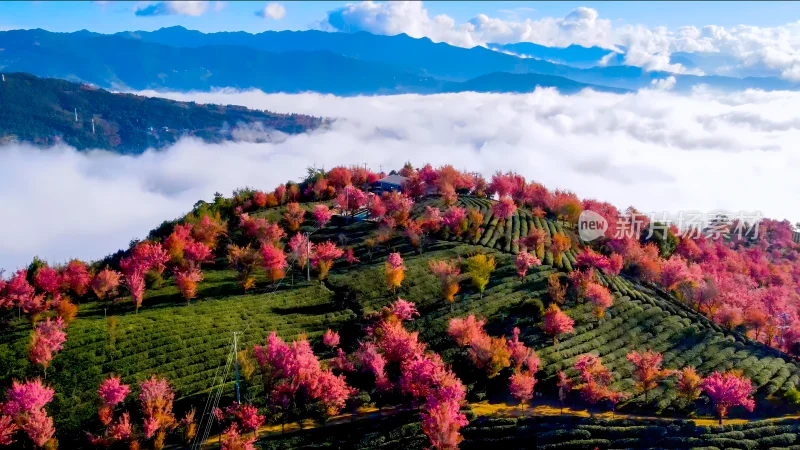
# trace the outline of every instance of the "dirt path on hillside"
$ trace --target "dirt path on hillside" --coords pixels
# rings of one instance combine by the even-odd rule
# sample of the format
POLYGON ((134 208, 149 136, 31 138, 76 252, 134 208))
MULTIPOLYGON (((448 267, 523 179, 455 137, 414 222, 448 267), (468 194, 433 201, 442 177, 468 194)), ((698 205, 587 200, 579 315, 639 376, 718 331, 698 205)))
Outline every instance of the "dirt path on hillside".
MULTIPOLYGON (((477 416, 500 417, 522 417, 555 416, 592 417, 588 410, 578 410, 567 407, 561 408, 545 404, 524 408, 506 403, 491 403, 485 401, 468 404, 477 416)), ((351 414, 342 414, 333 417, 323 426, 328 427, 393 415, 398 413, 412 411, 406 407, 398 407, 384 408, 380 411, 373 407, 361 407, 355 417, 351 414)), ((603 419, 656 420, 689 420, 700 426, 709 426, 718 425, 718 420, 713 418, 681 418, 650 416, 620 413, 608 412, 595 413, 593 417, 603 419)), ((309 420, 305 420, 302 427, 297 422, 280 425, 269 425, 259 428, 258 433, 259 437, 299 432, 306 429, 323 427, 319 423, 309 420)), ((778 417, 753 420, 766 420, 773 421, 785 419, 800 419, 800 415, 787 415, 778 417)), ((748 419, 725 419, 723 424, 743 424, 752 421, 748 419)), ((207 440, 205 444, 216 447, 219 443, 220 435, 215 435, 207 440)))

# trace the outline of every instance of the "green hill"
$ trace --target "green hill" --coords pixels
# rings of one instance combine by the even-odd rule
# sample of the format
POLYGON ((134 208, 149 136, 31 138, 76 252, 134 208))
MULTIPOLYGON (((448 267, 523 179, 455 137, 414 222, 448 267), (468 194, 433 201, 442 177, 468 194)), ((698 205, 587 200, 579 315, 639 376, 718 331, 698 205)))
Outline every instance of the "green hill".
POLYGON ((301 133, 321 125, 322 119, 298 114, 280 114, 230 105, 207 105, 109 92, 89 85, 48 78, 40 78, 22 73, 6 73, 0 85, 0 142, 22 141, 44 146, 62 142, 81 150, 102 149, 124 154, 144 152, 147 148, 161 148, 174 143, 183 136, 192 136, 212 143, 237 139, 237 127, 255 127, 255 131, 261 131, 259 140, 269 140, 268 132, 275 130, 289 134, 301 133))
MULTIPOLYGON (((233 395, 233 374, 224 375, 234 331, 240 332, 240 349, 262 342, 272 329, 287 340, 306 334, 321 355, 333 356, 320 342, 326 328, 338 329, 347 352, 356 348, 363 317, 394 301, 384 282, 384 265, 389 251, 400 251, 406 263, 406 278, 397 295, 416 304, 422 316, 408 326, 419 332, 421 340, 441 354, 468 388, 468 402, 504 402, 508 400, 506 376, 488 380, 476 370, 444 331, 450 318, 474 313, 488 319, 487 330, 492 336, 509 335, 514 326, 521 328, 523 340, 543 359, 536 390, 544 396, 533 401, 556 402, 555 375, 560 369, 575 377, 572 365, 578 355, 594 351, 616 375, 613 387, 633 393, 632 367, 624 357, 631 350, 653 349, 662 352, 666 369, 694 365, 703 376, 715 370, 738 369, 753 381, 759 406, 750 418, 772 417, 794 411, 783 395, 800 385, 800 365, 781 353, 721 328, 661 292, 620 276, 603 276, 600 281, 612 290, 616 301, 601 320, 594 317, 589 304, 566 304, 563 310, 575 320, 575 332, 555 346, 539 327, 549 274, 570 271, 576 256, 570 251, 559 268, 547 264, 534 268, 523 283, 516 274, 513 255, 518 249, 513 241, 535 226, 553 232, 564 229, 560 223, 535 217, 522 208, 503 226, 492 216, 490 200, 461 196, 459 203, 486 211, 483 233, 474 240, 449 241, 429 238, 420 254, 400 235, 370 252, 364 242, 378 227, 370 221, 345 222, 341 217, 312 235, 312 241, 336 240, 352 247, 360 263, 337 262, 326 282, 306 281, 302 272, 290 273, 279 283, 270 283, 260 274, 256 288, 244 295, 236 282, 236 273, 226 269, 222 259, 206 270, 196 298, 187 306, 171 279, 148 289, 142 309, 136 314, 128 298, 118 304, 93 301, 81 304, 78 318, 68 327, 69 338, 48 372, 47 381, 58 393, 50 406, 63 448, 87 446, 83 431, 98 431, 96 386, 109 374, 117 374, 130 385, 156 374, 167 377, 177 393, 177 410, 184 411, 193 405, 202 412, 213 387, 223 385, 222 396, 229 401, 233 395), (483 295, 465 284, 452 306, 441 299, 439 282, 427 269, 430 260, 465 258, 476 253, 494 254, 498 265, 483 295)), ((572 418, 500 419, 476 418, 463 432, 462 448, 484 448, 497 442, 517 448, 608 448, 612 442, 624 442, 623 448, 772 448, 794 444, 797 422, 756 422, 751 426, 700 427, 685 421, 605 421, 572 418)), ((427 444, 414 417, 403 417, 314 431, 299 436, 266 438, 262 448, 424 448, 427 444)), ((13 320, 0 337, 0 385, 8 385, 11 379, 30 379, 42 372, 26 359, 31 326, 25 319, 13 320)), ((688 405, 676 399, 669 380, 651 392, 648 403, 638 393, 616 406, 620 413, 685 417, 690 410, 703 417, 714 414, 709 404, 688 405)), ((245 378, 243 396, 248 402, 264 405, 259 373, 245 378)), ((420 214, 424 207, 443 205, 437 197, 417 203, 411 215, 420 214)), ((280 220, 283 206, 252 214, 280 220)), ((313 223, 308 219, 299 231, 315 231, 313 223)), ((163 236, 168 224, 153 234, 163 236)))

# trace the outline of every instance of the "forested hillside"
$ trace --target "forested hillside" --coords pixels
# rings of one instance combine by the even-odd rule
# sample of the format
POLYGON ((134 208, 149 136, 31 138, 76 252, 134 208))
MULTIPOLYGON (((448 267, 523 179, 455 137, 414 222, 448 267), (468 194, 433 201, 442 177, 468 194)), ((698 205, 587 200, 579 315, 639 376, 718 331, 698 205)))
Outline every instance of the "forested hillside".
MULTIPOLYGON (((45 146, 63 142, 80 150, 103 149, 125 154, 142 152, 149 148, 160 148, 171 144, 184 136, 192 136, 211 142, 218 142, 244 137, 243 128, 259 130, 257 140, 270 140, 268 129, 290 134, 301 133, 322 125, 322 119, 298 114, 279 114, 266 111, 251 110, 240 106, 187 103, 164 99, 113 93, 88 85, 18 73, 4 74, 4 81, 0 83, 0 142, 28 142, 45 146)), ((251 140, 254 133, 247 133, 251 140)))
POLYGON ((735 223, 719 223, 731 232, 731 238, 692 237, 673 227, 653 235, 609 233, 587 243, 577 233, 579 213, 589 209, 619 224, 645 219, 637 210, 619 211, 611 204, 547 188, 516 173, 496 173, 491 180, 447 166, 414 168, 409 164, 400 170, 403 192, 376 192, 375 181, 386 176, 361 166, 310 169, 304 181, 281 184, 270 190, 239 189, 229 199, 217 194, 213 202, 198 202, 190 214, 161 224, 144 239, 98 262, 49 265, 40 259, 0 280, 0 394, 0 445, 75 448, 163 448, 222 442, 222 448, 267 448, 456 449, 487 448, 499 442, 511 448, 729 448, 758 449, 796 447, 800 406, 799 319, 800 246, 793 242, 790 223, 763 219, 754 238, 734 238, 735 223), (588 418, 589 414, 621 415, 623 420, 588 418))

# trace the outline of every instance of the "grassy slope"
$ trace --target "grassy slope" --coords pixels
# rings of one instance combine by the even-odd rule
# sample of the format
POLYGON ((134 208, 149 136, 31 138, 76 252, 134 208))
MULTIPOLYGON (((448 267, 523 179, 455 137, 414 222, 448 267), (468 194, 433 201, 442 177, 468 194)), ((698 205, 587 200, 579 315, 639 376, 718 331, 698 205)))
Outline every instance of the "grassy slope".
MULTIPOLYGON (((149 290, 142 309, 136 315, 127 301, 107 312, 118 323, 113 327, 102 311, 105 304, 83 303, 78 319, 70 325, 67 346, 55 359, 47 380, 59 392, 51 407, 61 432, 91 428, 96 412, 96 385, 107 373, 122 374, 124 382, 133 383, 155 373, 168 377, 178 392, 180 410, 193 403, 201 406, 229 347, 232 332, 250 326, 242 340, 242 346, 261 342, 272 328, 287 340, 306 332, 315 343, 327 327, 345 329, 342 341, 353 347, 357 335, 349 331, 356 314, 378 309, 393 300, 384 285, 383 266, 388 249, 378 249, 371 262, 361 242, 375 226, 365 222, 344 226, 333 226, 316 233, 314 240, 346 238, 363 262, 351 268, 338 262, 327 284, 298 282, 292 286, 285 283, 275 294, 263 279, 254 292, 241 296, 231 271, 208 270, 197 299, 187 307, 170 281, 162 288, 149 290), (355 290, 357 303, 346 308, 337 302, 335 292, 347 288, 355 290)), ((443 332, 449 318, 474 312, 490 319, 487 328, 492 335, 509 334, 512 326, 519 326, 527 343, 536 348, 543 361, 542 381, 536 389, 553 397, 552 380, 556 370, 569 368, 577 355, 594 350, 620 375, 617 387, 631 391, 630 366, 623 357, 630 349, 651 347, 664 352, 666 368, 695 364, 702 373, 729 368, 743 369, 759 388, 760 406, 756 413, 777 414, 781 410, 762 406, 767 395, 798 385, 800 374, 797 364, 782 360, 767 348, 724 332, 703 318, 655 292, 619 277, 605 280, 618 298, 601 321, 594 319, 586 305, 569 305, 564 309, 576 319, 577 334, 560 342, 558 352, 538 328, 538 319, 529 310, 530 299, 545 298, 546 276, 556 270, 546 265, 533 270, 523 285, 514 274, 513 255, 484 247, 456 242, 429 241, 421 255, 417 255, 400 237, 391 242, 391 248, 402 252, 409 270, 399 295, 417 303, 423 316, 413 324, 423 340, 445 357, 471 389, 470 399, 505 399, 505 375, 488 382, 475 372, 443 332), (439 299, 439 283, 427 270, 428 260, 466 257, 477 252, 493 252, 499 265, 482 299, 466 282, 452 307, 439 299)), ((0 337, 0 379, 5 386, 12 377, 25 378, 41 374, 25 358, 30 326, 19 320, 0 337)), ((638 395, 620 409, 659 411, 683 406, 661 387, 650 396, 651 405, 644 406, 638 395)), ((487 230, 478 242, 490 235, 505 235, 487 214, 487 230)), ((534 219, 525 211, 518 214, 527 225, 557 227, 534 219)), ((258 399, 257 379, 244 393, 258 399)), ((515 237, 527 228, 512 223, 510 235, 515 237)), ((464 198, 465 203, 486 207, 485 201, 464 198)), ((700 404, 700 413, 709 413, 708 407, 700 404)))

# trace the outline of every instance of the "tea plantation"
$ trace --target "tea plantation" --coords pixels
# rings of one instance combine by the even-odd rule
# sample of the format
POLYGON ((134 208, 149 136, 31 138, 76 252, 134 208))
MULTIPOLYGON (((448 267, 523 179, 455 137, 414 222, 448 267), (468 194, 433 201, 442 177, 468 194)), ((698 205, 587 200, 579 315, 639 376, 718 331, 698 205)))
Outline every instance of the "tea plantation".
MULTIPOLYGON (((534 268, 523 283, 516 274, 513 255, 520 250, 515 242, 535 226, 551 234, 565 231, 561 224, 520 209, 504 224, 493 216, 489 200, 461 196, 459 203, 484 212, 484 228, 477 237, 447 240, 426 239, 419 253, 400 235, 371 250, 363 242, 378 228, 372 222, 335 222, 311 236, 313 241, 334 240, 353 249, 359 263, 337 262, 327 281, 305 280, 305 271, 295 271, 276 284, 259 277, 257 287, 245 295, 222 260, 206 272, 195 299, 187 306, 171 279, 148 289, 143 306, 136 314, 129 300, 116 305, 94 302, 81 304, 77 319, 69 325, 69 338, 48 372, 47 382, 57 390, 51 408, 58 430, 73 434, 73 442, 61 441, 63 448, 86 446, 84 432, 97 422, 97 385, 109 374, 120 375, 125 383, 134 384, 156 373, 167 378, 176 391, 177 410, 184 411, 195 405, 201 412, 230 352, 233 331, 240 331, 240 350, 262 342, 273 329, 286 341, 306 334, 322 355, 321 334, 328 328, 339 331, 346 351, 356 349, 361 317, 391 303, 396 298, 385 286, 384 264, 389 252, 401 252, 407 269, 398 296, 416 304, 421 316, 409 325, 431 349, 438 351, 468 388, 468 401, 509 402, 507 382, 482 377, 445 332, 449 319, 472 313, 487 319, 486 329, 492 336, 509 335, 514 327, 520 327, 525 344, 535 349, 542 361, 536 391, 542 394, 532 402, 558 403, 554 379, 560 369, 575 378, 575 357, 592 351, 616 374, 612 387, 632 394, 616 411, 647 416, 712 416, 712 407, 701 400, 692 406, 676 397, 671 378, 650 392, 647 403, 635 390, 627 352, 650 349, 663 353, 665 369, 694 365, 701 375, 736 368, 753 381, 759 406, 749 418, 758 419, 796 412, 783 397, 800 385, 800 365, 782 353, 725 330, 663 292, 620 276, 600 276, 600 281, 614 292, 614 305, 598 320, 587 303, 564 305, 563 310, 575 320, 575 333, 563 336, 556 348, 539 326, 546 301, 548 275, 572 270, 576 255, 570 249, 560 267, 553 267, 552 253, 545 256, 544 265, 534 268), (453 304, 442 300, 440 284, 427 265, 433 260, 462 260, 478 253, 493 254, 498 264, 483 295, 464 281, 453 304)), ((604 420, 572 417, 496 418, 474 416, 463 432, 462 448, 544 448, 561 449, 628 448, 797 448, 798 420, 762 421, 719 427, 703 427, 684 420, 604 420)), ((257 443, 263 448, 426 448, 429 444, 414 413, 303 432, 298 435, 266 437, 257 443)), ((33 378, 42 372, 26 358, 32 326, 25 320, 16 320, 0 335, 0 381, 5 386, 13 379, 33 378)), ((244 397, 256 405, 264 405, 258 374, 244 385, 244 397)), ((415 204, 412 214, 420 215, 426 206, 443 206, 437 198, 415 204)), ((282 210, 277 208, 252 214, 278 220, 282 210)), ((225 397, 232 397, 232 376, 226 377, 225 397)), ((585 408, 575 396, 568 401, 576 408, 585 408)), ((744 417, 743 410, 733 410, 731 415, 744 417)))

